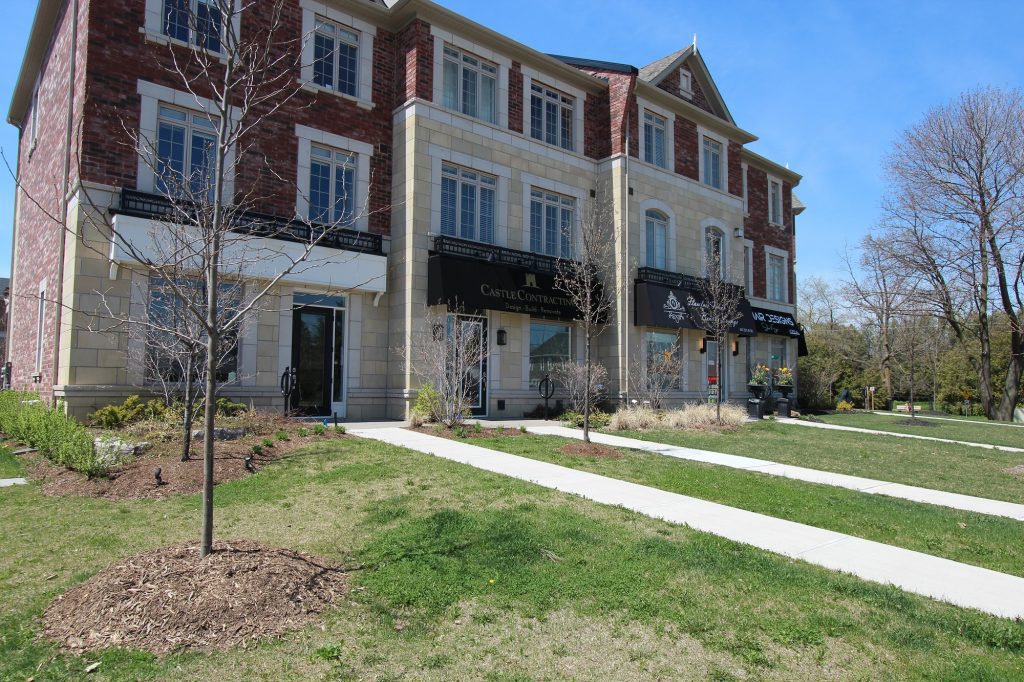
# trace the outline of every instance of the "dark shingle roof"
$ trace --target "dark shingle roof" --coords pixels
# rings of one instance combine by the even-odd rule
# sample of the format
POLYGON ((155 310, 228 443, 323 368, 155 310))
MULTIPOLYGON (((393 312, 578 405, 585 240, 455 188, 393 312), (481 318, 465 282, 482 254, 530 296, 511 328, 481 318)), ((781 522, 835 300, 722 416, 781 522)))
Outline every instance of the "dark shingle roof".
POLYGON ((661 74, 667 68, 684 54, 693 47, 688 45, 687 47, 665 56, 643 67, 639 71, 639 77, 645 81, 651 81, 661 74))
POLYGON ((581 68, 593 68, 599 70, 626 73, 636 73, 636 67, 626 64, 604 61, 549 54, 548 56, 574 67, 581 68))

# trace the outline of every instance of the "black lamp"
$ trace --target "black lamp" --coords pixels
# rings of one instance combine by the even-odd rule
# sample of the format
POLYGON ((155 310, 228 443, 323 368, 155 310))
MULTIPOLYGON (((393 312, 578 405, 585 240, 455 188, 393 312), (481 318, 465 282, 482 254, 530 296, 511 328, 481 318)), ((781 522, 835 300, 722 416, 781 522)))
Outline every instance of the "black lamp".
POLYGON ((738 356, 739 352, 739 343, 738 338, 733 340, 732 349, 732 355, 734 356, 738 356))
POLYGON ((701 337, 699 345, 699 352, 702 354, 706 353, 707 349, 707 343, 705 337, 701 337))
POLYGON ((498 346, 503 346, 507 345, 507 331, 503 329, 497 329, 496 340, 498 346))

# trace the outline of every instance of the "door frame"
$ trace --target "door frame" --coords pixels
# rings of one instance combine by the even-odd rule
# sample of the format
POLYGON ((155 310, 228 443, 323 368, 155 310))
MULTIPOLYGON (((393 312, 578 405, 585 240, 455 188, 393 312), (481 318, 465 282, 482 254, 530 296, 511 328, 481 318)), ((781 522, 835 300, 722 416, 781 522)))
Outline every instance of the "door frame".
POLYGON ((328 317, 330 334, 329 343, 325 345, 324 367, 326 371, 325 394, 320 404, 321 409, 327 408, 325 413, 305 416, 330 417, 336 413, 339 418, 347 418, 347 398, 349 383, 349 314, 348 297, 323 296, 323 302, 295 304, 294 299, 295 295, 321 295, 311 292, 294 292, 293 297, 292 311, 291 366, 297 367, 298 340, 297 335, 299 320, 303 311, 308 310, 322 312, 328 317), (334 402, 334 352, 336 345, 335 331, 336 319, 339 312, 342 316, 342 362, 341 375, 342 389, 340 402, 334 402), (344 302, 343 306, 331 305, 331 302, 340 299, 344 302))
MULTIPOLYGON (((333 311, 328 308, 306 305, 295 307, 293 313, 292 336, 292 366, 297 372, 299 364, 301 344, 301 334, 302 318, 304 314, 316 315, 324 319, 324 335, 331 334, 325 340, 323 357, 321 361, 324 368, 328 367, 331 360, 333 348, 333 311)), ((320 412, 330 404, 331 394, 331 376, 329 372, 325 377, 322 394, 320 398, 320 412)), ((323 416, 319 414, 305 414, 302 416, 323 416)), ((297 377, 295 390, 298 390, 298 379, 297 377)))
POLYGON ((464 322, 470 322, 479 325, 480 329, 481 341, 483 345, 480 364, 480 377, 478 386, 479 406, 470 410, 473 417, 487 417, 489 410, 489 394, 488 390, 489 380, 489 320, 487 315, 458 314, 449 312, 448 317, 453 320, 453 324, 460 324, 464 322))

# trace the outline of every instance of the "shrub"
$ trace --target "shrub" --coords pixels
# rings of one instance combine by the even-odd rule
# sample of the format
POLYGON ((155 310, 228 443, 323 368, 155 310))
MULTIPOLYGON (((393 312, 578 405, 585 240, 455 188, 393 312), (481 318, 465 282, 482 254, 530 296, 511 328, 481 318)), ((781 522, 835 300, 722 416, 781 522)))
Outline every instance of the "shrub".
POLYGON ((442 409, 442 402, 440 393, 432 385, 425 385, 420 388, 413 406, 412 415, 417 415, 421 419, 420 424, 430 421, 435 422, 441 421, 438 417, 442 409))
POLYGON ((263 446, 259 444, 254 444, 251 448, 252 453, 257 456, 261 455, 263 452, 263 446))
POLYGON ((274 447, 275 441, 271 438, 263 438, 261 443, 264 448, 270 448, 274 447))
POLYGON ((618 410, 610 417, 610 425, 613 430, 643 430, 651 428, 659 424, 659 419, 658 414, 654 409, 644 406, 639 406, 618 410))
POLYGON ((333 430, 337 433, 341 434, 345 434, 346 432, 346 427, 343 425, 335 425, 333 430))
POLYGON ((853 403, 848 401, 840 401, 836 407, 837 411, 842 412, 849 412, 853 411, 854 407, 853 403))
POLYGON ((478 421, 474 423, 473 428, 473 432, 477 434, 479 434, 483 432, 483 428, 481 423, 478 421))
POLYGON ((313 433, 316 435, 321 435, 325 434, 327 429, 322 423, 319 423, 313 426, 313 433))
POLYGON ((232 417, 237 416, 247 410, 247 406, 243 403, 234 402, 230 398, 224 397, 216 399, 216 410, 218 415, 225 417, 232 417))
POLYGON ((410 428, 420 428, 425 424, 427 420, 425 416, 419 412, 414 409, 409 415, 408 424, 410 428))
POLYGON ((526 434, 528 431, 526 426, 521 424, 519 428, 520 433, 526 434))
POLYGON ((679 409, 666 412, 663 416, 663 420, 666 426, 676 429, 697 430, 717 430, 721 429, 736 430, 746 422, 746 412, 741 407, 727 403, 722 404, 720 409, 721 423, 717 419, 715 405, 701 403, 699 404, 686 405, 679 409))
POLYGON ((300 437, 304 437, 308 436, 309 432, 308 429, 304 428, 305 427, 300 427, 297 432, 299 436, 300 437))
POLYGON ((37 395, 4 390, 0 395, 0 430, 18 440, 38 449, 47 459, 54 463, 93 477, 105 474, 108 468, 96 455, 92 435, 87 428, 76 420, 66 415, 60 405, 55 408, 50 408, 40 401, 37 395))
POLYGON ((291 440, 286 430, 280 430, 275 433, 276 440, 281 441, 286 441, 291 440))
POLYGON ((466 433, 464 427, 461 425, 457 425, 454 429, 455 435, 459 438, 466 438, 466 433))
MULTIPOLYGON (((608 426, 612 417, 608 414, 595 407, 591 410, 590 423, 591 428, 595 428, 600 429, 608 426)), ((584 414, 572 411, 564 412, 561 418, 565 424, 571 427, 582 428, 584 423, 584 414)))
POLYGON ((153 399, 144 403, 139 395, 132 395, 119 405, 112 405, 101 408, 90 415, 90 421, 104 429, 116 429, 148 419, 164 419, 170 411, 161 400, 153 399))

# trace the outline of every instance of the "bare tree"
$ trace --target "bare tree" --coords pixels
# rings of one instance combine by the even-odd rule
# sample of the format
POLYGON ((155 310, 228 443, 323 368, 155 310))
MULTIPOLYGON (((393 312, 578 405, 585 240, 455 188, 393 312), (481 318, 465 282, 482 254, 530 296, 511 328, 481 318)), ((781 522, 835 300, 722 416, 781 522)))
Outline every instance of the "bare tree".
POLYGON ((555 365, 551 371, 551 378, 566 392, 572 411, 581 414, 585 413, 587 402, 594 406, 605 399, 608 376, 607 370, 602 364, 596 363, 590 368, 590 380, 588 389, 588 369, 586 365, 571 361, 564 361, 555 365))
POLYGON ((1020 92, 986 88, 963 93, 957 100, 930 110, 922 121, 904 133, 888 159, 888 173, 894 190, 885 205, 886 215, 885 238, 905 269, 924 284, 934 313, 943 319, 966 352, 972 341, 980 346, 980 354, 969 358, 978 376, 980 399, 988 418, 1011 420, 1024 370, 1024 227, 1021 200, 1024 192, 1024 100, 1020 92), (1010 324, 1010 357, 1002 395, 995 399, 992 378, 992 318, 995 313, 1005 314, 1010 324))
POLYGON ((676 334, 670 349, 660 349, 649 343, 644 354, 637 350, 631 363, 630 376, 633 392, 642 403, 646 403, 655 409, 660 409, 667 393, 678 388, 683 365, 682 355, 679 350, 679 335, 676 334))
MULTIPOLYGON (((694 303, 699 303, 699 313, 696 320, 698 326, 705 330, 706 335, 715 342, 716 366, 722 368, 723 348, 727 342, 729 333, 742 317, 740 306, 743 296, 742 288, 730 282, 724 270, 720 245, 716 248, 708 248, 705 266, 705 277, 701 280, 699 292, 703 300, 699 302, 688 301, 688 309, 694 303)), ((716 403, 716 420, 721 424, 721 385, 716 403)))
MULTIPOLYGON (((593 345, 595 340, 608 326, 618 287, 615 265, 616 234, 611 206, 605 191, 600 189, 596 192, 597 198, 585 205, 580 223, 580 233, 575 242, 575 259, 558 258, 554 287, 566 295, 578 312, 578 324, 584 340, 584 379, 583 434, 584 442, 590 442, 590 417, 594 407, 595 361, 593 345)), ((571 238, 571 225, 566 225, 567 236, 571 238)))
POLYGON ((419 378, 421 387, 431 387, 437 394, 429 405, 429 417, 449 428, 454 428, 462 424, 479 398, 479 382, 486 353, 486 340, 478 323, 462 314, 460 306, 453 306, 451 311, 438 312, 427 307, 420 329, 413 332, 410 346, 395 349, 396 353, 408 361, 415 375, 419 378))

